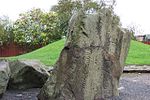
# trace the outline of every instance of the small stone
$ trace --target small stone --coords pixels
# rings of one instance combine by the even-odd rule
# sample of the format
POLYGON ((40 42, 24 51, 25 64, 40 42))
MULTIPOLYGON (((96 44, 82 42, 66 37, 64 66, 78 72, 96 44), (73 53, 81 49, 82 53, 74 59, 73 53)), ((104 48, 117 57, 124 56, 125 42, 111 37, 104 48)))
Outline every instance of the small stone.
POLYGON ((119 87, 118 89, 119 91, 125 89, 125 87, 119 87))
POLYGON ((18 97, 22 97, 24 95, 20 94, 15 95, 18 97))
POLYGON ((137 80, 132 80, 133 82, 137 82, 137 80))

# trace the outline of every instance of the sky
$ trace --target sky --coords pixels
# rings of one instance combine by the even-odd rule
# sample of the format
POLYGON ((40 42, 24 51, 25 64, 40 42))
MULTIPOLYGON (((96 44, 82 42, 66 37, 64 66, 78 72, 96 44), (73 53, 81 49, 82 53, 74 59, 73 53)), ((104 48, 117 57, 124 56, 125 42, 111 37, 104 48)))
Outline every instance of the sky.
POLYGON ((123 27, 135 26, 133 27, 137 28, 138 33, 136 34, 142 34, 140 33, 146 34, 150 34, 150 12, 149 14, 150 8, 150 0, 117 0, 117 4, 115 8, 115 10, 116 14, 120 16, 121 21, 123 25, 123 27))
MULTIPOLYGON (((138 29, 137 30, 138 32, 136 33, 150 34, 150 15, 149 11, 150 9, 150 0, 117 0, 117 4, 115 8, 115 13, 120 17, 121 21, 123 27, 128 27, 133 26, 138 29)), ((57 1, 59 0, 0 0, 0 16, 5 15, 7 15, 12 20, 13 20, 17 19, 19 14, 27 11, 31 9, 32 8, 40 8, 46 11, 50 10, 50 7, 53 5, 57 4, 57 1)))
POLYGON ((57 0, 0 0, 0 16, 5 15, 9 16, 10 18, 10 19, 14 20, 17 19, 19 14, 23 12, 25 12, 31 9, 32 8, 42 8, 40 9, 47 11, 51 9, 49 8, 53 5, 57 4, 57 0))

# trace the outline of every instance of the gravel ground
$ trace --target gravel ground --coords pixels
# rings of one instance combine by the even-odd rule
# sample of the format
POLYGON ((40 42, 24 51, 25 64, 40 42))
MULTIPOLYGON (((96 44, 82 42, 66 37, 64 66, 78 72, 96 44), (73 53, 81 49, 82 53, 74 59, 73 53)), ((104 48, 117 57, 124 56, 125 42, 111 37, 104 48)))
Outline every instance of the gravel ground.
POLYGON ((40 89, 34 88, 36 89, 30 89, 22 91, 24 90, 10 90, 6 92, 1 100, 38 100, 36 97, 39 92, 40 89))
POLYGON ((120 82, 120 89, 119 87, 120 92, 120 96, 121 100, 150 100, 150 74, 146 73, 148 74, 137 74, 133 73, 135 74, 123 74, 123 75, 120 82))
MULTIPOLYGON (((112 100, 150 100, 150 74, 146 73, 148 74, 137 74, 139 73, 135 74, 135 73, 133 74, 123 74, 120 82, 120 89, 119 87, 120 93, 120 97, 115 99, 112 100)), ((1 100, 37 100, 37 98, 36 97, 39 92, 39 89, 30 89, 28 90, 22 91, 14 90, 10 90, 6 92, 1 100)))

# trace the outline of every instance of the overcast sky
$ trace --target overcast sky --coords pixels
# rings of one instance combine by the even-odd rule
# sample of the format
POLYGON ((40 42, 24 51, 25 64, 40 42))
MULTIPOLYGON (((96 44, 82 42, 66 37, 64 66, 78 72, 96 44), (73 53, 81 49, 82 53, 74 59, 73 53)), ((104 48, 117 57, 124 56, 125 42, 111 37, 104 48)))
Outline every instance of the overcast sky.
POLYGON ((23 12, 25 12, 31 9, 32 8, 42 8, 40 9, 47 11, 51 9, 49 8, 53 5, 57 4, 57 0, 0 0, 0 16, 4 15, 8 15, 11 19, 16 20, 14 19, 18 18, 18 15, 23 12))
MULTIPOLYGON (((126 27, 133 25, 137 27, 139 31, 144 31, 144 33, 146 33, 150 34, 150 26, 149 28, 150 20, 150 0, 117 0, 117 5, 115 9, 115 12, 120 16, 121 20, 123 26, 126 27)), ((57 0, 0 0, 0 16, 5 15, 9 16, 12 20, 14 20, 18 17, 19 13, 25 12, 25 11, 29 10, 34 7, 36 8, 40 8, 46 11, 48 11, 52 5, 53 5, 57 4, 57 0)))

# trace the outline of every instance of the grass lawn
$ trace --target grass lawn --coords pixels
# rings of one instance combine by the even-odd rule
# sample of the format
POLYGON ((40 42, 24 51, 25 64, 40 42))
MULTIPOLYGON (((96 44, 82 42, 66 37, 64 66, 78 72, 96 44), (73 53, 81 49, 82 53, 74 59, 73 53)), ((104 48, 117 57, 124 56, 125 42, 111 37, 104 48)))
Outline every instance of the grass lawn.
POLYGON ((150 65, 150 45, 148 45, 135 41, 131 41, 129 52, 126 62, 126 64, 128 64, 129 66, 129 64, 144 65, 150 65))
POLYGON ((36 50, 32 52, 22 55, 14 57, 13 57, 8 58, 12 60, 21 59, 37 59, 44 63, 46 65, 50 66, 54 64, 55 64, 55 63, 58 58, 61 51, 64 46, 64 44, 65 40, 63 39, 61 40, 60 40, 56 42, 50 44, 42 48, 36 50))
MULTIPOLYGON (((49 66, 53 65, 54 63, 55 65, 56 60, 57 60, 62 49, 64 45, 64 41, 66 40, 63 39, 48 45, 40 49, 33 51, 33 52, 18 56, 14 57, 12 57, 8 58, 12 60, 19 59, 37 59, 44 63, 45 64, 49 66)), ((150 45, 146 45, 142 43, 135 41, 131 41, 131 43, 128 56, 126 62, 127 65, 131 64, 144 65, 142 64, 150 65, 150 45)))

